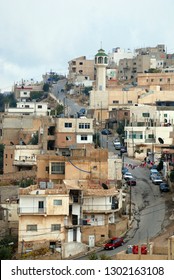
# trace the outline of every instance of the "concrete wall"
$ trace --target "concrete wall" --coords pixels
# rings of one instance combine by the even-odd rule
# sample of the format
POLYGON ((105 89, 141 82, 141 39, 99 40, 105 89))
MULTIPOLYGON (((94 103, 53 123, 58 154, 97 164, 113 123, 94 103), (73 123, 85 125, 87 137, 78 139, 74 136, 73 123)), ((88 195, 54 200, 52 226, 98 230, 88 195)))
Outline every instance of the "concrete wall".
POLYGON ((110 238, 114 236, 122 236, 128 229, 129 224, 128 226, 128 224, 129 222, 127 217, 126 217, 119 222, 113 224, 109 224, 109 236, 110 238))
POLYGON ((82 242, 87 244, 88 246, 89 244, 89 237, 90 235, 94 235, 95 237, 95 243, 97 242, 101 242, 102 239, 104 243, 104 240, 108 239, 108 226, 106 225, 103 226, 83 226, 82 229, 82 242))
POLYGON ((87 244, 83 244, 78 242, 73 242, 69 243, 66 243, 62 244, 62 257, 63 259, 68 258, 72 256, 74 256, 80 253, 84 253, 87 252, 88 248, 86 245, 87 244))

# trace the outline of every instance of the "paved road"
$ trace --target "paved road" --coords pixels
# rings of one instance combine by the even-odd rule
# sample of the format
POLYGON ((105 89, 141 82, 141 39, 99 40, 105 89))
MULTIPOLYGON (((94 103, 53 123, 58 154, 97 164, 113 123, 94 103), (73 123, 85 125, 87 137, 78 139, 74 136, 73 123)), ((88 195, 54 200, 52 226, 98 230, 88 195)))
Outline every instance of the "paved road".
POLYGON ((52 94, 59 100, 60 100, 65 107, 65 115, 70 116, 70 115, 74 115, 77 116, 77 112, 83 107, 81 106, 76 103, 70 98, 66 95, 66 93, 61 91, 63 88, 63 90, 65 89, 66 79, 65 79, 57 82, 57 84, 53 84, 52 90, 52 94))
MULTIPOLYGON (((160 195, 159 189, 157 185, 153 185, 149 179, 149 174, 150 172, 148 168, 137 167, 134 169, 129 168, 129 170, 137 179, 137 185, 131 188, 132 208, 134 215, 134 219, 130 229, 124 238, 125 242, 123 246, 111 251, 106 251, 102 250, 97 253, 99 257, 103 253, 109 256, 112 256, 121 251, 126 250, 127 246, 130 245, 146 243, 153 237, 154 237, 161 231, 165 217, 165 197, 160 195)), ((140 163, 126 157, 125 158, 125 165, 128 164, 138 165, 140 163)), ((79 259, 88 259, 88 256, 85 256, 79 259)))
MULTIPOLYGON (((124 165, 132 165, 137 167, 133 169, 129 166, 130 171, 137 179, 137 185, 131 188, 131 199, 132 203, 133 217, 132 228, 128 232, 125 237, 126 242, 123 246, 111 251, 104 251, 110 256, 114 255, 118 252, 126 249, 127 245, 134 244, 145 243, 153 237, 154 237, 161 231, 165 217, 165 197, 160 195, 159 186, 153 185, 149 178, 150 172, 148 168, 139 167, 140 162, 129 158, 124 155, 124 165)), ((119 152, 115 150, 112 142, 115 135, 109 136, 101 135, 101 142, 103 148, 108 148, 108 150, 117 153, 119 152)), ((73 100, 67 99, 66 101, 69 107, 71 107, 72 112, 79 111, 79 104, 74 104, 73 100)), ((61 84, 57 98, 60 98, 62 101, 65 97, 65 94, 60 92, 62 84, 61 84)), ((79 259, 88 259, 88 257, 86 256, 79 259)), ((97 254, 103 254, 103 250, 97 254)), ((56 90, 55 93, 56 96, 56 90)))

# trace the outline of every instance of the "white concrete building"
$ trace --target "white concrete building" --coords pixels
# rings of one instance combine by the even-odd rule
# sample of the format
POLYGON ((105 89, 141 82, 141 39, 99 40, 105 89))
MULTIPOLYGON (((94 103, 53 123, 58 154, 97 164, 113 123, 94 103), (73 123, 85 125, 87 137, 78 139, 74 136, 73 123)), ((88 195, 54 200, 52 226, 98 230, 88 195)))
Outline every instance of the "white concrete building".
POLYGON ((30 115, 43 116, 47 116, 49 114, 50 110, 48 107, 48 104, 44 102, 28 102, 20 101, 22 102, 17 102, 17 107, 15 108, 7 108, 6 107, 5 112, 9 114, 30 115))
POLYGON ((113 48, 111 53, 108 54, 108 58, 109 62, 108 60, 109 65, 115 64, 117 67, 119 64, 120 59, 125 59, 123 58, 132 59, 134 56, 134 54, 128 49, 126 52, 125 49, 121 49, 120 47, 115 47, 117 48, 113 48))

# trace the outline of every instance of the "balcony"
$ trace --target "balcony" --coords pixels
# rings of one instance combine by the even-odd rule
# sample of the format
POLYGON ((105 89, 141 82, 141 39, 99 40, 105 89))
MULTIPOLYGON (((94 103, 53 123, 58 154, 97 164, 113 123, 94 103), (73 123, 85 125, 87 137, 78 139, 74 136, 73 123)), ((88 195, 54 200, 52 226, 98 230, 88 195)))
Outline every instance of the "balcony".
POLYGON ((36 215, 45 215, 46 213, 46 208, 44 207, 45 208, 31 207, 19 207, 18 210, 18 214, 21 215, 31 215, 29 214, 36 215))
POLYGON ((93 212, 98 213, 110 213, 114 211, 118 211, 118 204, 117 204, 113 203, 115 204, 105 205, 83 205, 83 213, 95 213, 93 212))
POLYGON ((75 214, 74 216, 76 217, 66 217, 64 220, 64 224, 65 228, 69 229, 71 228, 78 227, 82 226, 83 222, 82 224, 82 219, 78 218, 75 214))
POLYGON ((156 143, 155 138, 148 138, 150 139, 145 139, 145 143, 155 143, 155 141, 156 143))

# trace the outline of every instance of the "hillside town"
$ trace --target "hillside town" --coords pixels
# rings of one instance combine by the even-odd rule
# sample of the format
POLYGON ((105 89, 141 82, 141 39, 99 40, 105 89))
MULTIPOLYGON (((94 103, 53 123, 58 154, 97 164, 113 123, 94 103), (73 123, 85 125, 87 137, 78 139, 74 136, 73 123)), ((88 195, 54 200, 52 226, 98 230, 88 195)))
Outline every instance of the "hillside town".
POLYGON ((114 237, 124 238, 117 249, 112 251, 112 259, 160 259, 169 260, 174 259, 174 53, 169 54, 165 45, 159 44, 155 46, 136 49, 133 54, 129 49, 126 51, 118 47, 107 53, 102 47, 97 51, 93 59, 87 59, 86 55, 75 58, 68 62, 68 75, 64 76, 52 71, 42 74, 42 81, 26 80, 14 84, 10 93, 0 94, 3 106, 0 107, 0 188, 1 192, 0 209, 1 255, 4 254, 4 259, 75 259, 85 256, 89 258, 102 251, 103 255, 107 254, 105 244, 114 237), (149 227, 147 240, 140 233, 136 242, 130 237, 136 223, 144 222, 141 213, 148 209, 154 209, 146 222, 149 227), (161 225, 151 233, 150 224, 154 227, 159 222, 155 207, 164 204, 157 212, 161 218, 161 225), (130 250, 133 245, 138 246, 137 252, 130 250), (152 175, 152 170, 157 170, 158 176, 152 175), (141 250, 145 245, 146 251, 141 250), (140 205, 143 198, 144 204, 140 205), (149 200, 145 199, 145 193, 149 200))

